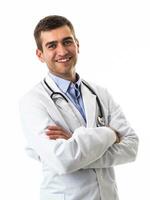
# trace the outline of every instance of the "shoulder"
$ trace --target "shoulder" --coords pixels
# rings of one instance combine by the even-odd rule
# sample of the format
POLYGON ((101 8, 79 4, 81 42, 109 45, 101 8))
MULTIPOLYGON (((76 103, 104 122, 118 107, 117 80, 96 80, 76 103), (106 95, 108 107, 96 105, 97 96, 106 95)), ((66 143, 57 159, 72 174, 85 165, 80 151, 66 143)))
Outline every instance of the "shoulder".
MULTIPOLYGON (((113 98, 112 96, 106 87, 103 87, 92 82, 88 81, 88 83, 86 80, 85 84, 86 82, 87 84, 95 93, 95 94, 99 99, 102 105, 107 108, 113 108, 116 103, 113 98)), ((84 82, 84 80, 82 81, 84 82)))
POLYGON ((86 87, 90 87, 96 94, 97 95, 102 98, 106 98, 107 97, 109 93, 107 89, 107 88, 104 87, 94 83, 94 82, 82 80, 83 85, 84 83, 88 86, 86 87))
POLYGON ((44 88, 42 84, 42 82, 40 82, 37 84, 30 90, 20 98, 19 105, 22 107, 31 105, 35 105, 39 104, 37 105, 44 104, 42 103, 48 99, 48 95, 44 88))

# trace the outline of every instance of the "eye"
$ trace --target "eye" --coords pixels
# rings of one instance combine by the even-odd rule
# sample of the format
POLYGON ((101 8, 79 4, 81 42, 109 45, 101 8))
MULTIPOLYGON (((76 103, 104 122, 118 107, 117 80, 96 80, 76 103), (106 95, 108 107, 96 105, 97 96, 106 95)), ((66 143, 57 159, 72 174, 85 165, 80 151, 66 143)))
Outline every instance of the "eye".
POLYGON ((49 50, 50 49, 55 49, 56 48, 56 44, 54 43, 52 43, 47 46, 49 50))
POLYGON ((68 40, 63 41, 63 45, 66 46, 68 46, 72 44, 74 42, 70 39, 68 40))

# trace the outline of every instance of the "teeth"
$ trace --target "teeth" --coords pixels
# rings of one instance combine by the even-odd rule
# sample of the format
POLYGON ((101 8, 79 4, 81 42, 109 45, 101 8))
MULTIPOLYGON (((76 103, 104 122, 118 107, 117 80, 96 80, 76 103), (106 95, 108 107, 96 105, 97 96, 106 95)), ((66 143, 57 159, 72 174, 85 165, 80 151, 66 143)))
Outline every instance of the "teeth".
POLYGON ((60 59, 62 60, 58 60, 58 62, 65 62, 69 60, 67 59, 60 59))
POLYGON ((56 61, 60 63, 66 62, 70 60, 70 58, 66 58, 64 59, 60 59, 56 61))

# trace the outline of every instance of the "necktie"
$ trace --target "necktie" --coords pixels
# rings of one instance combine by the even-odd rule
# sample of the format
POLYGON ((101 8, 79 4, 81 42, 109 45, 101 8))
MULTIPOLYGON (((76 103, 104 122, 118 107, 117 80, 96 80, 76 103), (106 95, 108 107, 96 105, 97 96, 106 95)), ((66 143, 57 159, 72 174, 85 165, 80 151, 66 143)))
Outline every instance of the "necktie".
POLYGON ((79 88, 77 84, 72 84, 70 89, 69 93, 74 104, 78 110, 81 114, 85 121, 86 121, 84 110, 83 105, 82 99, 79 88))

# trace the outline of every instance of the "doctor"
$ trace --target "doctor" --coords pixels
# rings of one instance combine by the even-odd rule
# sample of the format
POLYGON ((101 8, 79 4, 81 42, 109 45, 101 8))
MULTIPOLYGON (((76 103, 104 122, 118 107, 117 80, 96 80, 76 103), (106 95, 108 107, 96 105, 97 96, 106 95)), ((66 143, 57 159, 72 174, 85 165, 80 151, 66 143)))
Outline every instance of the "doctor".
POLYGON ((28 144, 27 151, 30 156, 41 162, 43 171, 43 181, 41 185, 40 200, 119 200, 118 195, 113 166, 134 161, 136 157, 138 146, 138 139, 134 131, 130 126, 121 110, 120 106, 114 102, 107 90, 96 85, 88 83, 82 80, 76 72, 75 67, 79 51, 79 42, 76 37, 74 29, 70 21, 64 17, 55 15, 46 17, 39 22, 36 27, 34 33, 37 46, 36 54, 40 61, 46 64, 49 70, 48 75, 21 99, 20 104, 21 119, 24 131, 28 144))

